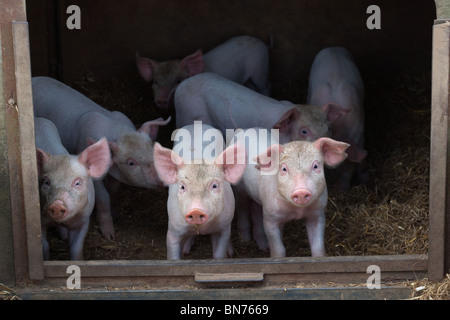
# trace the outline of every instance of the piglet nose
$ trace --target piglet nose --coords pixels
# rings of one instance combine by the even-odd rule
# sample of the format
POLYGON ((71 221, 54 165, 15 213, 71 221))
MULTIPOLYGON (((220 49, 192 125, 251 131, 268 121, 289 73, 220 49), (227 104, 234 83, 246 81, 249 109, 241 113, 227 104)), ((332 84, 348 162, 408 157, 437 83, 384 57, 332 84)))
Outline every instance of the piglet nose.
POLYGON ((305 205, 309 203, 312 197, 312 195, 310 191, 305 189, 299 189, 295 191, 294 192, 291 196, 292 201, 297 204, 300 205, 305 205))
POLYGON ((67 214, 68 210, 62 203, 54 202, 56 203, 54 203, 48 207, 48 214, 54 219, 58 219, 62 218, 67 214))
POLYGON ((204 212, 200 210, 196 209, 194 209, 187 213, 185 217, 186 222, 190 224, 200 225, 206 223, 208 219, 208 215, 204 212))

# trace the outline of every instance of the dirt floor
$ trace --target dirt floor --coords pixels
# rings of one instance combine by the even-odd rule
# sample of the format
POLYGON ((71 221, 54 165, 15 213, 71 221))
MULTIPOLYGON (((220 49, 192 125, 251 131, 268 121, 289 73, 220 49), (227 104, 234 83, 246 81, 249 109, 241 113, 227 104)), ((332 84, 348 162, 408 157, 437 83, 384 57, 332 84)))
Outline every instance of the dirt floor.
MULTIPOLYGON (((417 254, 427 254, 428 222, 429 160, 431 104, 431 76, 429 71, 415 70, 406 74, 394 75, 386 81, 363 74, 366 88, 366 147, 369 153, 367 160, 372 181, 368 186, 355 186, 344 194, 330 190, 326 215, 327 221, 325 241, 328 256, 354 255, 417 254)), ((94 212, 89 232, 85 241, 84 255, 87 260, 122 259, 166 259, 166 249, 165 240, 168 220, 166 207, 167 190, 146 190, 123 185, 113 204, 118 214, 114 222, 116 239, 108 242, 101 236, 94 212)), ((97 79, 94 75, 86 73, 85 77, 72 86, 107 109, 123 111, 138 126, 144 122, 161 116, 168 117, 156 108, 152 101, 151 87, 136 74, 106 79, 97 79)), ((288 256, 309 256, 310 252, 304 221, 294 221, 285 226, 284 241, 288 256)), ((300 103, 306 100, 307 85, 306 81, 273 84, 273 97, 300 103)), ((243 243, 238 240, 235 223, 232 230, 232 239, 236 258, 269 257, 269 253, 258 250, 255 242, 243 243)), ((212 258, 210 239, 206 236, 198 236, 188 259, 212 258)), ((51 241, 51 260, 68 260, 67 245, 54 236, 51 241)), ((170 135, 174 127, 173 123, 161 129, 158 140, 170 148, 170 135)))

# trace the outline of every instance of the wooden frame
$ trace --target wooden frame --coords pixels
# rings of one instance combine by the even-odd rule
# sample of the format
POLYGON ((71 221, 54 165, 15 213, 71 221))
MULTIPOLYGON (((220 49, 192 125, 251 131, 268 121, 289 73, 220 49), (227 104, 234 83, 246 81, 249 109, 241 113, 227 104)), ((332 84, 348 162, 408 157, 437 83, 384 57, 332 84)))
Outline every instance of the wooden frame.
POLYGON ((298 281, 305 282, 338 282, 365 283, 368 277, 367 268, 371 265, 377 265, 381 268, 383 281, 391 280, 420 279, 427 275, 432 280, 442 279, 450 266, 449 213, 447 200, 450 195, 447 178, 449 165, 448 124, 450 48, 449 40, 450 23, 439 15, 433 30, 433 70, 430 192, 429 255, 368 256, 354 256, 313 258, 309 257, 274 259, 192 260, 175 261, 55 261, 43 262, 40 228, 39 202, 34 145, 34 134, 28 30, 25 12, 25 1, 3 0, 2 5, 12 10, 0 10, 1 32, 0 43, 2 50, 0 76, 0 93, 3 97, 0 107, 0 154, 8 161, 8 170, 0 170, 1 181, 9 180, 9 206, 5 198, 0 198, 2 208, 6 208, 4 218, 8 223, 0 226, 0 234, 9 234, 13 240, 0 247, 0 266, 7 271, 0 282, 31 283, 46 285, 64 286, 68 277, 67 266, 75 264, 81 268, 84 285, 128 286, 151 282, 155 284, 198 284, 198 280, 206 273, 211 274, 214 283, 214 275, 235 274, 225 278, 230 282, 261 282, 261 277, 253 277, 255 273, 262 276, 262 283, 276 285, 298 281))
POLYGON ((429 275, 430 279, 441 279, 448 270, 449 266, 448 255, 449 257, 449 230, 448 223, 449 217, 448 204, 447 200, 450 197, 448 183, 449 166, 448 121, 449 94, 450 42, 450 25, 449 21, 437 21, 433 28, 433 54, 432 77, 432 115, 430 169, 430 203, 429 226, 429 258, 434 262, 430 264, 429 275))

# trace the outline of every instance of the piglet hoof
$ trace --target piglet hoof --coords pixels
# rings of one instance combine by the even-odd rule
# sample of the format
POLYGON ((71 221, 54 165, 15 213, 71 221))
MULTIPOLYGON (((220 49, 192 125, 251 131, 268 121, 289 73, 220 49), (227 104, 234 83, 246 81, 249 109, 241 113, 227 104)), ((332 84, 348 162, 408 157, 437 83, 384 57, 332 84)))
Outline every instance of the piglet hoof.
POLYGON ((114 228, 112 224, 112 223, 110 224, 106 224, 100 225, 101 232, 103 236, 106 240, 114 240, 115 236, 114 232, 114 228))

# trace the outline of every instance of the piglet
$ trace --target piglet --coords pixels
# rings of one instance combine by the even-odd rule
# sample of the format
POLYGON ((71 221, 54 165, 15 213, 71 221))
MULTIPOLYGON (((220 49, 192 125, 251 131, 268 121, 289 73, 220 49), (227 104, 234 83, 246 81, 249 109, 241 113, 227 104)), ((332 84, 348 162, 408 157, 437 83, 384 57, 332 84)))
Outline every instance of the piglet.
POLYGON ((310 73, 307 103, 312 105, 319 106, 329 102, 336 103, 352 111, 336 120, 331 126, 331 138, 349 143, 348 158, 337 170, 333 170, 328 178, 332 180, 331 182, 336 190, 345 191, 349 189, 353 175, 357 171, 360 184, 366 184, 368 180, 368 175, 365 162, 363 161, 368 152, 364 149, 364 110, 363 106, 364 94, 364 87, 362 79, 352 56, 345 48, 339 47, 330 47, 324 49, 319 52, 314 60, 310 73))
POLYGON ((213 258, 222 259, 227 257, 227 252, 231 257, 233 252, 230 239, 231 225, 235 208, 235 201, 231 185, 238 182, 245 169, 245 150, 241 146, 236 144, 223 150, 224 144, 222 134, 217 130, 205 125, 196 132, 195 126, 200 126, 196 124, 184 127, 176 131, 174 150, 169 150, 156 142, 154 152, 155 166, 159 176, 169 187, 169 194, 167 205, 169 219, 167 237, 167 259, 178 260, 181 256, 189 252, 194 236, 198 234, 211 234, 213 258), (175 150, 182 153, 181 157, 175 150), (182 143, 184 148, 179 148, 182 143))
POLYGON ((320 108, 306 105, 295 105, 287 101, 279 101, 260 94, 241 85, 216 74, 210 73, 202 73, 185 80, 178 87, 175 93, 176 122, 177 128, 190 124, 197 119, 218 129, 219 129, 225 137, 228 129, 248 128, 259 127, 269 129, 278 129, 281 143, 296 140, 314 140, 320 137, 329 135, 329 125, 349 111, 332 103, 327 103, 320 108))
POLYGON ((107 239, 114 239, 114 228, 112 218, 110 193, 122 183, 132 186, 147 188, 161 188, 162 184, 157 175, 153 163, 153 141, 156 139, 159 127, 167 124, 171 119, 164 120, 160 118, 144 122, 138 130, 128 117, 119 111, 110 111, 100 106, 77 91, 54 79, 46 77, 33 77, 32 82, 34 112, 37 117, 43 117, 51 120, 57 127, 62 143, 71 154, 77 154, 86 148, 89 142, 96 141, 102 137, 107 137, 112 155, 112 165, 105 179, 95 181, 96 212, 102 234, 107 239))
POLYGON ((158 62, 149 58, 141 57, 137 52, 136 59, 137 67, 142 77, 149 82, 153 79, 153 92, 156 105, 162 109, 168 109, 170 100, 175 89, 180 82, 189 77, 202 72, 211 72, 219 74, 231 80, 249 87, 265 95, 270 95, 270 85, 268 80, 269 62, 268 47, 260 40, 250 36, 238 36, 232 38, 203 55, 201 50, 198 50, 194 53, 180 60, 171 60, 162 62, 158 62))
MULTIPOLYGON (((286 251, 282 239, 282 231, 286 222, 296 219, 305 219, 312 256, 325 256, 324 240, 325 220, 325 210, 328 198, 327 188, 324 173, 324 166, 335 167, 347 158, 345 151, 349 145, 343 142, 339 142, 323 136, 314 142, 306 141, 293 141, 283 145, 272 144, 255 158, 253 164, 249 158, 249 163, 239 184, 236 188, 236 194, 245 199, 239 199, 237 206, 238 217, 249 209, 254 225, 254 236, 259 248, 263 250, 267 249, 267 240, 271 257, 286 257, 286 251), (265 240, 263 229, 267 238, 265 240)), ((250 233, 239 224, 238 230, 250 233)), ((230 146, 234 143, 235 139, 231 139, 230 146)), ((249 144, 254 145, 255 141, 249 144)), ((273 140, 268 140, 270 144, 273 140)))
POLYGON ((47 227, 58 226, 62 238, 70 243, 70 260, 83 260, 83 244, 89 226, 90 216, 94 207, 95 200, 93 179, 102 177, 107 171, 111 162, 110 153, 107 141, 104 137, 88 147, 77 156, 69 154, 62 144, 56 126, 50 121, 43 118, 35 118, 35 131, 38 169, 42 216, 41 215, 43 251, 44 259, 49 260, 49 246, 47 238, 47 227))

